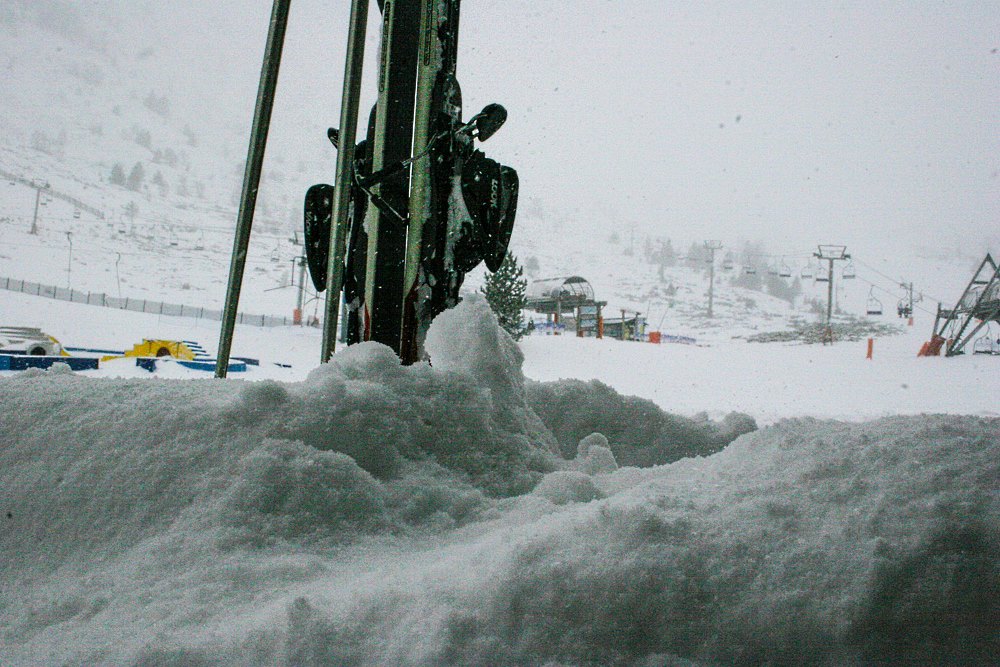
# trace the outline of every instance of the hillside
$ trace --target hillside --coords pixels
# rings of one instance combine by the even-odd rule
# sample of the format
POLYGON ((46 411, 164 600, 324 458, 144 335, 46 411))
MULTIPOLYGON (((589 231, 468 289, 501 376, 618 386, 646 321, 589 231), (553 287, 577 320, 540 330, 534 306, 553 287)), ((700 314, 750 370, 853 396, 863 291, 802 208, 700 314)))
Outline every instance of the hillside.
MULTIPOLYGON (((213 25, 227 17, 212 8, 174 12, 151 3, 96 3, 85 12, 68 2, 8 2, 0 14, 0 58, 8 85, 0 105, 5 121, 0 141, 0 171, 74 197, 103 214, 103 218, 42 196, 35 235, 28 235, 35 217, 35 190, 17 181, 0 182, 0 275, 94 292, 217 308, 223 300, 248 127, 257 74, 254 62, 212 56, 263 41, 263 10, 248 10, 240 25, 210 38, 182 30, 193 21, 213 25), (177 41, 170 45, 157 41, 174 29, 177 41)), ((805 279, 795 306, 760 291, 739 288, 741 238, 722 238, 726 250, 738 253, 733 271, 717 271, 714 319, 706 320, 707 277, 697 263, 660 269, 647 250, 669 237, 679 251, 699 240, 697 227, 665 223, 654 232, 636 231, 634 223, 616 227, 614 207, 568 209, 551 206, 551 193, 537 191, 526 180, 511 250, 530 265, 529 278, 580 274, 589 280, 612 316, 622 309, 643 312, 653 327, 680 334, 726 338, 784 326, 793 317, 815 318, 815 301, 826 301, 825 286, 805 279)), ((303 194, 314 181, 331 181, 334 154, 321 135, 332 114, 317 110, 317 103, 334 95, 326 84, 319 99, 295 99, 304 80, 312 78, 310 40, 292 35, 260 192, 241 306, 247 312, 289 316, 297 296, 291 285, 303 194)), ((836 302, 845 313, 863 314, 868 295, 876 296, 890 313, 902 293, 896 283, 907 280, 928 293, 922 307, 933 312, 933 299, 954 299, 980 255, 976 248, 897 247, 860 243, 849 248, 859 260, 857 281, 839 283, 836 302)), ((787 263, 798 276, 814 250, 813 246, 765 248, 771 265, 787 263)), ((472 291, 484 278, 481 268, 466 281, 472 291)), ((319 301, 308 295, 306 313, 322 311, 319 301)))

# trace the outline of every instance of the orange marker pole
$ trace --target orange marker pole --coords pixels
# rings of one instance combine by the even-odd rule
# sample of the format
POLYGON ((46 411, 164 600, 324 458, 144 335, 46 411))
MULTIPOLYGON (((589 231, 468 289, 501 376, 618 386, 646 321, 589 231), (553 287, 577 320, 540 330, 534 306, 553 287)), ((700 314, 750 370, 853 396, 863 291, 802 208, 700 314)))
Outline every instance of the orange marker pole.
POLYGON ((873 360, 873 355, 874 339, 869 337, 867 344, 867 352, 866 359, 873 360))

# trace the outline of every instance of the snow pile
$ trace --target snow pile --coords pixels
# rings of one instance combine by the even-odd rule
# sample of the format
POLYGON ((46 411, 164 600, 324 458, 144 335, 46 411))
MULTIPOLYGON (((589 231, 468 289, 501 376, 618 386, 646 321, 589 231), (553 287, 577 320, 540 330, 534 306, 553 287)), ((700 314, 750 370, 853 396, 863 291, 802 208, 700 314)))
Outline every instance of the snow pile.
POLYGON ((600 386, 572 382, 524 387, 519 356, 480 301, 471 299, 436 323, 429 342, 434 364, 402 368, 387 348, 365 344, 344 351, 302 383, 88 379, 69 372, 26 372, 0 384, 0 651, 3 664, 279 665, 598 664, 776 663, 987 662, 997 653, 1000 420, 951 417, 894 418, 859 425, 793 420, 742 437, 712 456, 646 468, 627 467, 641 457, 680 457, 688 444, 714 451, 748 424, 737 416, 722 424, 675 419, 600 386), (572 394, 588 406, 556 419, 572 394), (647 431, 625 428, 628 417, 653 421, 647 431), (550 435, 529 406, 543 407, 550 435))
POLYGON ((597 430, 611 441, 612 452, 620 465, 647 466, 671 462, 687 456, 711 454, 718 451, 738 436, 756 429, 754 418, 738 413, 731 413, 719 423, 709 421, 706 417, 692 419, 667 413, 647 399, 622 395, 600 381, 565 380, 560 382, 527 384, 528 401, 556 437, 562 454, 568 458, 573 456, 581 439, 597 430))

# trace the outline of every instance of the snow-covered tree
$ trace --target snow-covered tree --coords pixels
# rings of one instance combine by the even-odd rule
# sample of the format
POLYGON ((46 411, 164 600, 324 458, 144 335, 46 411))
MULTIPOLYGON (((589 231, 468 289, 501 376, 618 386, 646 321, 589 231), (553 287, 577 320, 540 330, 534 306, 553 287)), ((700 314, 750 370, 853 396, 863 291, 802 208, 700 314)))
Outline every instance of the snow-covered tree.
POLYGON ((130 190, 135 191, 139 191, 142 187, 145 176, 145 171, 141 163, 137 162, 130 171, 126 181, 126 187, 130 190))
POLYGON ((522 314, 526 301, 527 280, 523 278, 523 271, 515 256, 508 252, 502 264, 496 272, 488 274, 481 292, 486 299, 501 325, 515 340, 519 340, 526 332, 522 314))
POLYGON ((160 171, 156 171, 152 180, 152 183, 157 186, 160 196, 163 197, 167 196, 169 193, 169 187, 160 171))
POLYGON ((126 177, 122 163, 115 163, 112 168, 110 178, 110 183, 120 186, 126 186, 126 177))

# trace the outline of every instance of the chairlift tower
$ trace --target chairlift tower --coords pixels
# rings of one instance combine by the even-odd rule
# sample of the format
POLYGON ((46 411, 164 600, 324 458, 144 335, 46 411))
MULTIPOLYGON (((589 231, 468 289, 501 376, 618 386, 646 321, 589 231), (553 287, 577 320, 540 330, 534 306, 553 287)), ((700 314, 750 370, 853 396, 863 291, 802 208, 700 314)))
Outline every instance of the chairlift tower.
POLYGON ((945 354, 950 357, 963 353, 966 346, 984 326, 988 326, 990 322, 1000 323, 1000 268, 989 253, 987 254, 954 307, 949 310, 942 309, 939 303, 935 321, 932 341, 936 339, 939 345, 946 340, 945 354), (946 336, 945 331, 952 324, 951 333, 946 336), (966 333, 971 325, 971 330, 966 333))
POLYGON ((710 268, 710 279, 708 295, 708 307, 707 314, 708 318, 713 318, 713 312, 714 275, 714 270, 715 266, 714 262, 715 252, 723 247, 721 241, 713 240, 706 240, 703 245, 709 252, 709 257, 708 261, 710 268))
POLYGON ((813 255, 819 260, 824 260, 828 261, 828 299, 826 319, 826 329, 823 336, 823 344, 833 344, 832 317, 832 312, 834 289, 834 263, 837 261, 846 261, 850 260, 850 256, 846 251, 846 246, 842 245, 822 244, 818 246, 818 251, 813 255))
POLYGON ((37 225, 39 208, 41 197, 41 188, 36 186, 36 200, 34 210, 34 214, 32 223, 31 228, 29 233, 33 235, 38 235, 38 227, 37 225))

